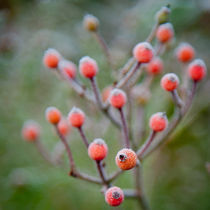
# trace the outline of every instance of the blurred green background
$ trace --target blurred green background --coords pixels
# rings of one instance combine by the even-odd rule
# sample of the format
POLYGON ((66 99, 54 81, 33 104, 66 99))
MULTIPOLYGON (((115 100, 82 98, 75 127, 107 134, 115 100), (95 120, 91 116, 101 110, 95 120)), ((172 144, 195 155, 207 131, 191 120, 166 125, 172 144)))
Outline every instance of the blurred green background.
MULTIPOLYGON (((52 150, 55 144, 59 141, 49 124, 45 121, 44 112, 47 106, 56 106, 65 114, 75 105, 83 108, 89 117, 85 127, 89 140, 99 137, 103 137, 110 148, 107 167, 109 173, 117 169, 113 160, 120 147, 119 142, 120 134, 111 127, 98 111, 85 101, 80 99, 66 84, 62 82, 51 72, 43 67, 42 62, 43 51, 50 47, 55 48, 67 58, 77 63, 81 56, 88 55, 97 60, 101 70, 98 77, 100 89, 114 81, 109 74, 109 69, 101 49, 90 34, 82 28, 82 18, 87 13, 92 13, 100 19, 100 30, 111 49, 116 69, 122 66, 131 54, 131 50, 136 43, 144 40, 154 24, 154 16, 157 10, 162 6, 170 2, 172 8, 171 21, 175 27, 176 39, 173 44, 175 48, 180 41, 187 41, 195 47, 197 57, 204 59, 208 68, 210 64, 210 2, 206 0, 174 0, 170 1, 156 0, 134 1, 124 0, 31 0, 0 0, 0 7, 0 210, 10 210, 49 209, 54 210, 67 209, 72 210, 105 209, 109 208, 100 192, 100 187, 68 177, 68 165, 67 160, 65 167, 51 167, 39 155, 33 145, 21 140, 20 130, 24 121, 32 118, 40 123, 42 127, 42 140, 48 149, 52 150)), ((144 161, 144 181, 147 196, 153 210, 182 210, 186 209, 205 210, 210 210, 210 175, 206 169, 206 163, 210 161, 210 99, 209 94, 210 82, 207 77, 199 86, 198 92, 193 107, 188 115, 178 128, 177 132, 169 142, 144 161)), ((152 113, 165 109, 170 114, 173 107, 169 95, 164 93, 159 87, 159 77, 151 88, 153 92, 151 100, 146 107, 146 121, 152 113)), ((69 139, 77 163, 82 170, 96 176, 94 165, 89 159, 77 132, 72 130, 69 139)), ((163 56, 165 63, 165 72, 169 71, 180 74, 182 67, 176 60, 172 49, 163 56)), ((114 183, 118 186, 127 188, 132 187, 133 181, 132 172, 125 173, 114 183)), ((122 209, 138 209, 137 202, 127 199, 122 205, 122 209)))

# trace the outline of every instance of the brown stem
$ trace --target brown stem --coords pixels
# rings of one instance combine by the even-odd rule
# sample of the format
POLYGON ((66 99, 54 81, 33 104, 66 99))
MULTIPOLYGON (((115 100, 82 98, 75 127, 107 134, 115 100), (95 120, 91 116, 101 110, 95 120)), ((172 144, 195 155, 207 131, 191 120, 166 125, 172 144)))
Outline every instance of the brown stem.
POLYGON ((189 96, 188 100, 184 106, 183 105, 182 109, 176 109, 174 116, 171 122, 170 122, 168 127, 166 131, 161 134, 163 135, 157 136, 159 137, 155 139, 154 144, 151 145, 148 149, 142 156, 142 158, 145 158, 147 156, 164 142, 170 135, 175 129, 180 122, 186 114, 190 108, 196 91, 197 83, 198 82, 193 82, 193 85, 190 96, 189 96))
POLYGON ((130 69, 127 73, 115 86, 117 88, 121 88, 125 85, 126 85, 130 78, 134 75, 141 65, 141 64, 140 62, 136 62, 133 67, 133 68, 130 69))
POLYGON ((146 40, 147 42, 151 43, 154 38, 155 38, 156 32, 158 28, 159 24, 160 23, 156 22, 151 31, 146 40))
MULTIPOLYGON (((107 181, 105 173, 101 164, 101 161, 95 161, 96 163, 97 169, 103 184, 107 187, 109 187, 109 182, 107 181)), ((89 145, 88 141, 84 132, 82 128, 83 127, 79 127, 78 129, 82 139, 88 150, 89 145)))
POLYGON ((65 136, 60 133, 58 128, 57 123, 55 126, 56 132, 59 137, 64 145, 68 156, 70 166, 70 170, 73 171, 75 171, 75 164, 71 150, 65 137, 65 136))
POLYGON ((98 106, 103 113, 104 113, 106 117, 110 119, 110 120, 116 127, 120 128, 120 124, 119 123, 109 111, 109 106, 107 105, 108 106, 104 106, 104 104, 102 102, 100 92, 97 85, 95 78, 96 77, 94 77, 90 79, 92 88, 93 90, 93 92, 95 96, 96 101, 98 105, 98 106))
POLYGON ((82 139, 84 143, 87 148, 89 147, 89 144, 87 139, 85 135, 82 127, 79 127, 78 129, 82 139))
POLYGON ((84 173, 78 172, 76 169, 76 167, 71 150, 65 137, 66 136, 64 136, 60 133, 58 128, 56 124, 55 127, 57 134, 61 140, 64 145, 67 152, 68 157, 70 166, 70 171, 69 175, 73 177, 93 183, 98 184, 102 184, 102 182, 96 178, 88 175, 84 173))
POLYGON ((111 61, 111 57, 109 51, 109 49, 104 39, 98 31, 97 31, 93 33, 94 36, 97 41, 101 47, 106 57, 107 61, 110 66, 112 65, 111 61))
POLYGON ((117 178, 117 177, 125 171, 122 170, 118 170, 111 175, 110 176, 107 181, 110 182, 111 182, 117 178))
POLYGON ((38 140, 34 141, 34 143, 37 149, 43 158, 49 163, 53 165, 56 165, 56 162, 53 161, 50 155, 46 149, 45 148, 43 144, 41 143, 40 139, 36 139, 38 140))
POLYGON ((153 130, 152 130, 148 138, 141 148, 136 152, 136 153, 139 159, 140 158, 141 160, 141 158, 144 153, 148 148, 152 142, 156 134, 157 133, 153 130))
POLYGON ((176 106, 180 108, 183 106, 183 103, 177 92, 176 88, 175 90, 171 91, 172 97, 176 106))
POLYGON ((122 108, 119 108, 120 115, 122 123, 122 128, 124 135, 125 142, 125 146, 126 148, 130 148, 130 141, 129 136, 128 129, 124 113, 122 108))
POLYGON ((142 209, 145 210, 149 210, 150 208, 148 203, 145 197, 145 194, 143 190, 142 179, 142 172, 140 170, 140 165, 137 165, 134 169, 135 183, 137 194, 137 198, 142 209))

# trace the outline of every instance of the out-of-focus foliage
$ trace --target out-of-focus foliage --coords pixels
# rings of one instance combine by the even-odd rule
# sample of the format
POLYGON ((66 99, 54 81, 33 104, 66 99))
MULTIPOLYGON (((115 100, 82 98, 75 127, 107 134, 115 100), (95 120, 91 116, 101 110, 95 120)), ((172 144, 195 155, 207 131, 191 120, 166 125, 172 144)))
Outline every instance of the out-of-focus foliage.
MULTIPOLYGON (((154 15, 161 6, 166 5, 167 1, 149 0, 145 1, 81 0, 26 0, 5 0, 0 3, 0 120, 0 209, 8 210, 49 209, 53 210, 64 209, 107 209, 104 198, 99 192, 99 187, 68 177, 68 164, 63 168, 49 166, 39 155, 32 145, 22 141, 20 134, 21 126, 26 119, 35 118, 42 126, 42 141, 50 150, 59 141, 49 125, 44 118, 45 107, 52 105, 62 110, 63 114, 67 114, 70 108, 75 104, 85 110, 88 114, 88 120, 85 127, 90 141, 94 138, 103 136, 110 148, 107 164, 108 171, 116 169, 114 157, 120 147, 118 139, 122 136, 111 127, 107 125, 107 121, 89 104, 79 98, 66 84, 61 82, 53 73, 43 67, 42 62, 43 51, 49 47, 55 48, 67 58, 77 63, 80 57, 87 55, 91 56, 97 60, 100 66, 99 81, 100 88, 113 81, 109 74, 110 70, 100 48, 91 35, 82 28, 82 18, 87 13, 91 13, 98 17, 101 23, 100 29, 112 51, 112 54, 116 69, 122 66, 130 55, 133 47, 137 42, 144 40, 154 24, 154 15)), ((209 94, 210 82, 207 78, 199 86, 198 93, 193 108, 170 141, 144 162, 146 192, 153 209, 163 210, 192 209, 206 210, 210 209, 210 176, 205 167, 206 162, 210 161, 210 131, 210 99, 209 94)), ((172 11, 171 21, 174 25, 176 36, 173 47, 177 46, 180 41, 187 41, 195 47, 197 56, 205 61, 208 67, 210 66, 210 4, 208 0, 175 0, 170 1, 172 11)), ((172 104, 169 96, 159 88, 159 78, 157 78, 152 88, 153 94, 150 102, 146 107, 146 120, 152 113, 167 109, 168 114, 172 111, 172 104)), ((69 138, 77 164, 85 171, 91 174, 96 174, 93 164, 88 157, 77 132, 73 131, 69 138)), ((165 72, 175 72, 180 75, 183 68, 175 59, 172 49, 165 56, 165 72)), ((115 184, 124 187, 132 187, 132 172, 126 172, 115 184)), ((123 204, 124 209, 136 209, 136 203, 130 199, 123 204)))

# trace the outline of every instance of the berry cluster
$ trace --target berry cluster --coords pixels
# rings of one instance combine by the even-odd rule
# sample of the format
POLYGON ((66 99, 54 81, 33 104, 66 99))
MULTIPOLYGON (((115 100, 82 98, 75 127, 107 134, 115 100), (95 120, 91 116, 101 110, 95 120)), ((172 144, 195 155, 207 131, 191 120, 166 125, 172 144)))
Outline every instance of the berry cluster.
MULTIPOLYGON (((97 184, 103 185, 105 200, 110 206, 117 206, 121 204, 126 197, 133 197, 142 199, 139 187, 137 182, 135 189, 128 195, 127 191, 112 185, 112 181, 118 177, 123 171, 130 170, 139 168, 144 157, 148 155, 162 143, 175 128, 177 124, 184 116, 191 105, 197 83, 205 77, 207 69, 204 62, 200 59, 194 59, 195 55, 195 50, 189 43, 181 43, 174 52, 178 61, 187 65, 187 69, 188 79, 191 80, 192 90, 189 95, 189 87, 182 89, 186 94, 186 98, 181 98, 179 89, 180 83, 179 77, 174 73, 165 73, 159 83, 163 90, 171 93, 178 115, 174 117, 173 124, 168 121, 166 112, 158 112, 151 115, 149 122, 150 134, 143 145, 139 145, 138 141, 143 135, 139 135, 137 141, 132 134, 132 126, 128 124, 127 118, 132 115, 132 111, 146 105, 149 100, 152 80, 162 74, 164 70, 164 63, 160 56, 167 50, 166 46, 171 43, 174 37, 174 30, 172 24, 167 21, 171 10, 167 7, 163 7, 156 15, 156 25, 147 40, 139 43, 133 48, 132 65, 124 65, 127 66, 119 70, 119 76, 113 84, 109 85, 103 90, 101 94, 97 84, 96 77, 99 72, 99 67, 96 61, 88 56, 82 57, 79 62, 79 72, 81 76, 89 80, 92 90, 91 91, 84 87, 77 74, 77 66, 72 61, 66 60, 56 49, 49 49, 44 53, 43 64, 48 68, 57 71, 63 79, 70 83, 72 87, 81 97, 85 97, 90 102, 97 106, 116 128, 120 129, 123 135, 122 146, 117 153, 115 159, 115 163, 119 169, 113 175, 107 176, 105 172, 105 166, 104 161, 108 154, 108 147, 105 141, 101 138, 96 138, 90 143, 85 134, 84 127, 86 116, 85 112, 74 106, 65 117, 57 107, 47 107, 45 115, 47 121, 53 125, 58 135, 65 147, 69 159, 71 176, 77 178, 97 184), (71 128, 77 129, 87 149, 88 156, 95 162, 100 179, 78 172, 67 137, 70 132, 71 128), (133 107, 130 110, 127 102, 134 101, 133 107), (144 73, 143 82, 139 83, 139 77, 144 73), (156 37, 156 44, 154 48, 151 43, 156 37), (161 135, 156 134, 161 133, 161 135)), ((29 120, 24 125, 22 131, 22 135, 25 140, 32 142, 39 142, 39 147, 44 145, 40 145, 40 128, 38 124, 29 120)), ((91 15, 84 16, 84 28, 97 36, 101 36, 98 32, 99 28, 99 22, 97 18, 91 15)), ((110 59, 110 54, 103 41, 102 47, 107 58, 110 59)), ((137 180, 140 178, 136 172, 137 180)), ((45 159, 47 154, 42 154, 45 159)), ((41 152, 45 151, 42 148, 41 152)))

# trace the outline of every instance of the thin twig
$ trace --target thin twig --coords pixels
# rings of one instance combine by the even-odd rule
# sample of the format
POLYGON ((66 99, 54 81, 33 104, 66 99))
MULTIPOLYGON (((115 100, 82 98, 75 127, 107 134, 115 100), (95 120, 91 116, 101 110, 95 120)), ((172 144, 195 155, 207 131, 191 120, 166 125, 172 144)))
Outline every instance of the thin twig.
POLYGON ((128 129, 124 113, 122 108, 119 108, 120 115, 122 123, 122 128, 124 135, 125 142, 125 146, 126 148, 130 148, 130 141, 129 136, 128 129))
POLYGON ((134 169, 135 182, 137 194, 138 195, 137 197, 140 205, 143 210, 149 210, 150 208, 148 203, 145 197, 145 194, 143 190, 142 177, 142 172, 140 170, 140 165, 137 165, 134 169))
POLYGON ((181 99, 178 94, 177 90, 176 89, 172 91, 171 90, 172 97, 174 101, 174 103, 175 103, 177 107, 181 108, 183 105, 183 103, 181 99))
POLYGON ((57 134, 61 140, 64 145, 67 152, 70 166, 70 170, 69 175, 73 177, 93 183, 98 184, 102 184, 102 182, 96 178, 88 175, 84 173, 78 172, 76 169, 76 167, 71 150, 65 137, 66 136, 64 136, 60 133, 58 128, 56 124, 55 127, 57 134))
MULTIPOLYGON (((97 169, 100 177, 103 184, 104 185, 107 187, 109 187, 109 182, 107 180, 105 173, 103 169, 103 166, 101 165, 101 161, 95 161, 96 163, 97 169)), ((82 139, 88 150, 89 145, 88 141, 84 132, 82 128, 83 127, 79 127, 78 129, 82 139)))
POLYGON ((101 97, 99 89, 97 84, 96 81, 95 77, 90 79, 93 92, 97 103, 99 108, 104 114, 116 127, 120 128, 120 124, 119 123, 114 117, 109 110, 109 106, 108 104, 104 105, 101 99, 101 97))
POLYGON ((147 156, 164 142, 171 134, 175 129, 180 122, 189 110, 191 106, 196 90, 197 84, 196 82, 193 82, 193 85, 190 96, 189 96, 188 100, 184 106, 183 105, 182 109, 176 109, 174 116, 171 122, 170 122, 168 127, 165 132, 161 133, 163 134, 161 135, 156 138, 155 138, 153 143, 142 156, 142 158, 145 158, 147 156))
POLYGON ((55 128, 56 132, 59 137, 64 145, 68 156, 70 167, 70 171, 74 171, 76 166, 75 165, 75 164, 71 150, 65 137, 65 136, 60 133, 58 127, 56 123, 55 128))
POLYGON ((136 199, 138 196, 138 192, 136 190, 130 189, 123 189, 124 194, 125 198, 127 198, 136 199))
POLYGON ((139 159, 141 159, 141 158, 144 153, 148 148, 154 139, 154 138, 156 134, 156 132, 152 130, 148 138, 141 148, 140 148, 136 153, 139 159))
POLYGON ((93 32, 93 34, 95 38, 101 47, 106 57, 107 61, 110 66, 112 66, 110 53, 109 50, 108 46, 105 41, 101 34, 97 31, 95 32, 93 32))
POLYGON ((85 135, 82 127, 79 127, 78 129, 82 139, 87 149, 89 146, 89 144, 87 139, 85 135))
POLYGON ((140 62, 136 62, 133 66, 134 67, 130 69, 127 73, 115 86, 117 88, 121 88, 128 82, 130 78, 134 75, 141 65, 141 64, 140 62))
POLYGON ((37 149, 43 158, 49 163, 53 165, 56 165, 56 162, 54 161, 53 160, 49 153, 41 142, 40 139, 36 139, 38 140, 34 141, 34 143, 37 149))
POLYGON ((156 32, 159 26, 159 24, 157 21, 152 28, 152 29, 146 40, 147 42, 151 43, 154 38, 155 38, 156 32))

